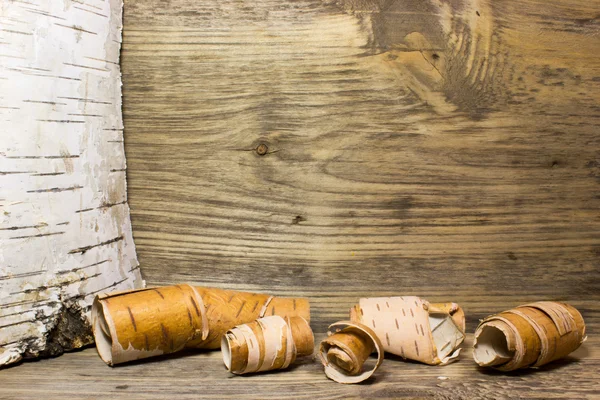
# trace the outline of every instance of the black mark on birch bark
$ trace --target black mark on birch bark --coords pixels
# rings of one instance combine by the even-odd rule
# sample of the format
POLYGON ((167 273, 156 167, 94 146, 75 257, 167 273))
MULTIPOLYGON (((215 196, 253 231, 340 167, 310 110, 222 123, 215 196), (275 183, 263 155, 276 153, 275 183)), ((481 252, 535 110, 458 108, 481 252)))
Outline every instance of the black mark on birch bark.
POLYGON ((69 251, 68 255, 69 254, 74 254, 79 253, 83 254, 91 249, 98 247, 107 245, 118 242, 124 239, 122 235, 112 239, 93 245, 86 246, 82 247, 69 251))

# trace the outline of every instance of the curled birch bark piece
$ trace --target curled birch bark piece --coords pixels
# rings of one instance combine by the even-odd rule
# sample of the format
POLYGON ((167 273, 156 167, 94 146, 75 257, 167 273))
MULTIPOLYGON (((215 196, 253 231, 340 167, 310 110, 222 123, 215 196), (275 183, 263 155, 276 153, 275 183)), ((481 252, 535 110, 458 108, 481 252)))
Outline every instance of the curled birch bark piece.
POLYGON ((300 298, 277 298, 269 295, 198 287, 184 284, 180 285, 111 293, 97 296, 92 307, 92 317, 93 331, 100 357, 110 366, 130 361, 175 352, 186 348, 219 349, 221 338, 226 331, 240 324, 256 320, 268 313, 285 317, 299 316, 309 320, 309 300, 300 298))
POLYGON ((314 344, 314 336, 308 322, 303 317, 292 317, 271 316, 262 318, 250 323, 237 326, 227 331, 221 341, 221 346, 224 363, 228 370, 235 374, 242 374, 288 368, 294 362, 297 357, 307 356, 313 354, 314 344))
POLYGON ((455 303, 432 303, 415 296, 403 296, 398 297, 366 298, 360 299, 359 304, 351 309, 350 315, 353 322, 360 322, 373 330, 381 342, 385 351, 406 358, 432 365, 445 365, 456 360, 460 352, 459 345, 463 342, 465 335, 465 319, 463 310, 455 303))
POLYGON ((348 321, 341 321, 329 326, 328 337, 320 343, 319 357, 324 366, 324 371, 327 377, 337 382, 350 384, 362 382, 370 377, 380 366, 384 357, 383 347, 375 332, 365 325, 348 321), (377 352, 377 359, 375 363, 365 369, 365 363, 372 352, 377 352))
POLYGON ((578 348, 585 339, 585 325, 582 317, 578 310, 567 304, 555 302, 543 301, 520 306, 489 317, 482 321, 475 332, 473 357, 481 367, 492 367, 502 371, 510 371, 530 367, 538 367, 565 356, 578 348))

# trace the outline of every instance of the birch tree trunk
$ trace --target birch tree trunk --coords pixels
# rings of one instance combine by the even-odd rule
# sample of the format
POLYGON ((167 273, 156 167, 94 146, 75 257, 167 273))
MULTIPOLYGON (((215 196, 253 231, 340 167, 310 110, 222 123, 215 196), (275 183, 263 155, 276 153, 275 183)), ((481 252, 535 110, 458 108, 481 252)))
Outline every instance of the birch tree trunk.
POLYGON ((119 57, 122 23, 122 0, 94 1, 0 0, 0 366, 23 358, 57 354, 92 342, 89 317, 92 300, 99 292, 142 287, 142 283, 132 237, 126 190, 119 57))

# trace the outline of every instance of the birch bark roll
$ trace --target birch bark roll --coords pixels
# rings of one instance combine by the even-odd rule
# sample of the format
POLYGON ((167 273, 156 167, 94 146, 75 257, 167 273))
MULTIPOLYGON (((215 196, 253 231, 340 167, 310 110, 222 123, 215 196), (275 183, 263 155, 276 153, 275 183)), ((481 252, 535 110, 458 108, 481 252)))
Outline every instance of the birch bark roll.
POLYGON ((520 306, 515 308, 487 318, 481 322, 475 333, 473 357, 481 367, 492 367, 502 371, 510 371, 530 367, 538 367, 565 356, 578 348, 585 339, 585 323, 579 311, 567 304, 555 302, 543 301, 520 306))
POLYGON ((224 363, 228 370, 235 374, 242 374, 267 371, 287 368, 299 357, 312 355, 314 347, 314 337, 308 322, 303 317, 292 317, 270 316, 262 318, 250 323, 237 326, 227 331, 222 338, 221 346, 224 363))
POLYGON ((298 298, 276 298, 270 295, 197 287, 184 284, 172 286, 120 292, 97 296, 92 309, 93 330, 99 355, 107 364, 112 365, 149 357, 176 352, 184 348, 193 348, 212 349, 219 348, 221 338, 227 330, 240 324, 256 320, 269 313, 285 317, 300 316, 309 320, 310 314, 308 299, 298 298))
POLYGON ((263 294, 242 292, 212 288, 194 287, 203 299, 208 325, 206 334, 190 342, 187 347, 197 348, 216 349, 220 348, 222 335, 228 330, 240 324, 247 323, 266 316, 278 315, 283 317, 299 316, 310 322, 310 307, 308 299, 302 298, 281 298, 263 294))
POLYGON ((431 303, 416 296, 401 296, 399 297, 365 298, 359 300, 359 304, 352 308, 350 314, 352 321, 362 323, 373 330, 381 342, 385 351, 406 358, 432 365, 444 365, 456 360, 460 352, 459 345, 463 342, 465 335, 465 323, 464 312, 456 303, 431 303))
POLYGON ((370 377, 376 371, 383 361, 384 355, 383 347, 374 331, 362 324, 348 321, 342 321, 330 325, 327 338, 320 343, 319 357, 324 367, 324 371, 327 377, 337 382, 350 384, 362 382, 370 377), (377 361, 367 370, 364 366, 369 356, 374 350, 377 354, 377 361))

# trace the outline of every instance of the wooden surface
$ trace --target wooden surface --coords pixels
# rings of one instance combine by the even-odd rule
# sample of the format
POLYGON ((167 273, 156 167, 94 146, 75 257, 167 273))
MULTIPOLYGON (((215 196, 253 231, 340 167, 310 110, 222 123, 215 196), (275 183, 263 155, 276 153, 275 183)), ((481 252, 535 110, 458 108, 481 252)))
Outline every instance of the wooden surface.
POLYGON ((464 307, 472 333, 479 318, 530 301, 548 299, 568 301, 581 310, 589 326, 590 340, 574 361, 562 362, 542 371, 506 376, 478 371, 467 353, 459 363, 441 369, 386 360, 382 372, 371 385, 343 386, 326 381, 317 364, 304 365, 290 372, 234 379, 223 370, 216 354, 183 357, 110 370, 90 350, 16 368, 0 375, 3 388, 32 373, 41 383, 35 388, 25 385, 25 393, 67 393, 90 396, 131 397, 131 392, 142 391, 149 397, 344 397, 533 398, 597 398, 598 354, 600 319, 600 123, 600 23, 597 0, 504 1, 472 0, 339 1, 129 0, 125 2, 124 48, 122 53, 125 137, 134 237, 143 274, 151 285, 181 282, 311 297, 314 329, 322 334, 328 324, 344 317, 359 296, 413 294, 435 301, 456 301, 464 307), (60 379, 49 375, 60 368, 60 379))
POLYGON ((352 13, 350 7, 317 1, 255 1, 245 6, 237 1, 131 1, 126 2, 123 61, 124 101, 129 191, 135 238, 144 275, 150 284, 184 282, 312 297, 315 322, 320 330, 346 313, 357 297, 366 295, 417 294, 435 301, 453 300, 465 306, 472 329, 477 318, 528 301, 546 298, 574 301, 593 317, 600 290, 600 134, 600 21, 593 1, 508 1, 497 4, 478 0, 439 8, 423 1, 386 2, 382 12, 369 0, 352 13), (268 148, 262 157, 256 150, 262 143, 268 148))
MULTIPOLYGON (((600 340, 592 336, 587 343, 568 358, 537 370, 512 373, 508 375, 477 369, 468 347, 459 362, 443 367, 434 367, 421 364, 404 362, 397 358, 386 358, 378 371, 369 380, 357 385, 343 385, 327 379, 320 363, 309 358, 299 362, 290 370, 243 376, 234 376, 225 369, 219 352, 187 353, 152 361, 141 361, 135 364, 111 368, 102 362, 93 348, 55 358, 26 363, 0 372, 0 398, 25 400, 34 399, 173 399, 235 398, 240 399, 346 399, 353 398, 459 400, 484 399, 598 399, 600 395, 597 385, 600 362, 600 340)), ((464 347, 471 345, 471 334, 464 347)))

